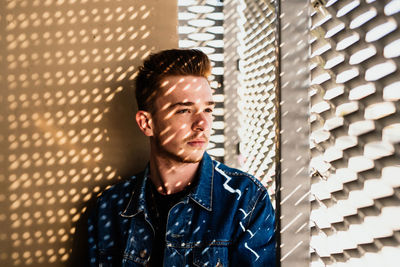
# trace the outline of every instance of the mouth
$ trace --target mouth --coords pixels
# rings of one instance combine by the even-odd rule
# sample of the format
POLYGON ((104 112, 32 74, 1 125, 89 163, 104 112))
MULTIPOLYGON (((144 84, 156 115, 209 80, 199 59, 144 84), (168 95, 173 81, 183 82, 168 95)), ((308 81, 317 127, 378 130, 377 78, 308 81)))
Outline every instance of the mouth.
POLYGON ((208 142, 206 140, 202 139, 196 139, 192 140, 186 143, 189 145, 196 148, 201 148, 205 146, 208 142))

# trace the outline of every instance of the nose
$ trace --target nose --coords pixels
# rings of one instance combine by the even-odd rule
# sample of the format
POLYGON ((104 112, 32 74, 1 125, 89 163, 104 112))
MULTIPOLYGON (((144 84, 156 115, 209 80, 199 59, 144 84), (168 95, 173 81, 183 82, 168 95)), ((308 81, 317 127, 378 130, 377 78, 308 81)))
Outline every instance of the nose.
POLYGON ((202 113, 199 113, 195 115, 194 121, 192 125, 192 130, 197 131, 203 131, 208 130, 209 126, 209 122, 206 114, 202 113))

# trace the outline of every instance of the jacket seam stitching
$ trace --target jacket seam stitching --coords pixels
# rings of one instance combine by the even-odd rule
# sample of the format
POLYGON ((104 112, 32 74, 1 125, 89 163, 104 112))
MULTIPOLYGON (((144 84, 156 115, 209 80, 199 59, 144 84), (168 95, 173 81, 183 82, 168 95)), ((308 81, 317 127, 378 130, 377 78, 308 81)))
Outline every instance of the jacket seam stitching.
POLYGON ((179 248, 193 248, 206 247, 211 246, 209 247, 216 246, 222 246, 229 245, 233 242, 231 241, 213 241, 215 242, 208 243, 204 243, 196 244, 196 242, 185 243, 184 247, 180 244, 175 245, 171 243, 165 245, 168 247, 179 248))
MULTIPOLYGON (((250 214, 246 227, 246 229, 248 228, 252 218, 252 216, 256 206, 257 206, 257 202, 258 203, 260 198, 262 194, 262 192, 260 192, 256 198, 256 199, 252 208, 250 214)), ((257 191, 259 191, 258 189, 257 191)))
POLYGON ((142 264, 146 264, 147 262, 147 260, 144 260, 139 258, 135 256, 132 256, 126 253, 124 253, 123 256, 124 259, 133 261, 134 262, 142 264))

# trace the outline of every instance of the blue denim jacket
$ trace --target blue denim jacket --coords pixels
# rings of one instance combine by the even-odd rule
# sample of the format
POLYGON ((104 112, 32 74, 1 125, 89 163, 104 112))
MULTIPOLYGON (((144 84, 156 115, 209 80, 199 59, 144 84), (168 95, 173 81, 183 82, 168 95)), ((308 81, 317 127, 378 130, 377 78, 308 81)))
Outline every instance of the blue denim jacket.
MULTIPOLYGON (((200 165, 200 175, 197 186, 180 202, 173 206, 169 212, 165 238, 166 242, 164 261, 165 266, 275 266, 275 236, 274 227, 275 215, 267 191, 259 181, 249 174, 228 167, 221 163, 212 160, 206 152, 200 165)), ((145 186, 149 179, 146 171, 133 177, 125 182, 117 184, 108 189, 98 198, 96 209, 89 219, 89 249, 91 266, 145 266, 149 260, 151 254, 154 231, 150 217, 146 194, 145 186)))

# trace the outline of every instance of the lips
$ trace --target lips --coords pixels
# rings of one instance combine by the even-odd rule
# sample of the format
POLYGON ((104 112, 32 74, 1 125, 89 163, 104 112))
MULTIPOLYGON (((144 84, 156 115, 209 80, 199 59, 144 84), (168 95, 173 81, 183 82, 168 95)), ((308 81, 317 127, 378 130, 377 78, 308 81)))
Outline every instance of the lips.
POLYGON ((194 139, 187 142, 187 144, 191 145, 189 146, 198 147, 202 147, 207 144, 207 141, 204 139, 194 139))

